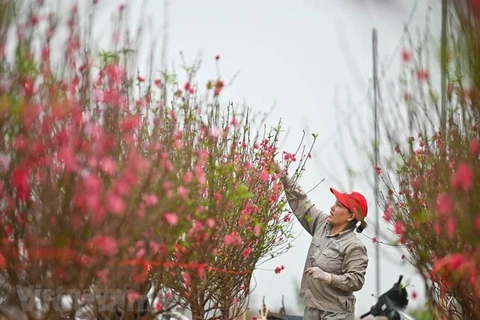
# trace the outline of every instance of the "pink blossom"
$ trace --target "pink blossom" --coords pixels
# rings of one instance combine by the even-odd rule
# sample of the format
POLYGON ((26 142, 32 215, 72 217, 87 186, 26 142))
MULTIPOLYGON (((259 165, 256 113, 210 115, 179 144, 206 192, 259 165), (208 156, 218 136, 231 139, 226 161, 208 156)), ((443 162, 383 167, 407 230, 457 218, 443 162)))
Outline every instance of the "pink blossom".
POLYGON ((261 232, 261 230, 260 226, 256 225, 255 226, 253 230, 254 234, 257 236, 259 236, 261 232))
POLYGON ((211 218, 208 218, 206 222, 206 224, 210 229, 211 227, 211 229, 215 227, 215 220, 211 218))
POLYGON ((121 79, 122 80, 126 73, 125 72, 120 66, 116 65, 108 65, 105 69, 106 73, 109 78, 110 81, 114 83, 118 83, 121 79))
POLYGON ((144 201, 146 206, 149 207, 155 206, 158 202, 158 199, 156 195, 152 194, 148 195, 144 195, 143 198, 144 201))
POLYGON ((140 294, 138 292, 132 291, 127 294, 127 298, 129 302, 135 302, 139 300, 140 298, 140 294))
POLYGON ((250 256, 252 252, 253 251, 251 247, 248 247, 244 249, 242 253, 242 255, 246 258, 250 256))
POLYGON ((222 133, 222 129, 217 127, 212 127, 210 131, 210 135, 214 138, 218 138, 220 137, 222 133))
POLYGON ((121 128, 128 131, 131 130, 136 129, 140 124, 140 117, 136 115, 131 115, 126 117, 121 121, 120 126, 121 128))
POLYGON ((453 238, 455 236, 457 229, 457 223, 455 218, 450 216, 446 223, 446 227, 445 225, 447 235, 449 238, 453 238))
POLYGON ((406 49, 402 49, 401 54, 402 61, 406 63, 407 61, 408 63, 411 59, 411 53, 406 49))
POLYGON ((174 226, 178 224, 178 217, 176 213, 173 213, 169 212, 171 213, 166 213, 164 214, 164 218, 169 225, 174 226))
POLYGON ((382 171, 380 167, 375 167, 375 173, 377 176, 381 175, 382 171))
POLYGON ((29 172, 31 170, 25 165, 17 167, 13 170, 12 175, 12 186, 16 189, 17 193, 19 199, 23 200, 27 200, 30 192, 29 172))
POLYGON ((376 237, 372 237, 372 239, 371 239, 374 244, 378 243, 378 241, 376 237))
POLYGON ((183 181, 187 184, 191 183, 193 179, 193 173, 189 171, 185 173, 183 177, 183 181))
POLYGON ((181 149, 183 145, 182 140, 178 139, 176 139, 176 141, 175 139, 173 143, 175 147, 175 148, 180 149, 181 149))
POLYGON ((96 275, 98 275, 96 276, 104 282, 107 282, 109 273, 109 270, 107 269, 102 269, 104 270, 99 270, 96 275))
POLYGON ((394 209, 392 206, 387 206, 387 207, 384 212, 383 219, 388 222, 390 222, 392 218, 392 216, 394 209))
POLYGON ((477 140, 474 139, 470 141, 470 153, 471 153, 473 157, 477 158, 479 156, 480 152, 480 142, 477 140))
POLYGON ((110 236, 96 236, 90 242, 93 247, 96 248, 102 253, 108 256, 113 256, 117 254, 119 250, 117 240, 114 238, 110 236))
POLYGON ((105 93, 101 90, 99 89, 95 89, 93 93, 94 100, 96 103, 103 102, 105 99, 105 93))
POLYGON ((146 252, 145 248, 142 248, 138 250, 135 256, 138 259, 140 259, 144 257, 146 253, 146 252))
POLYGON ((436 261, 435 261, 434 265, 433 272, 438 272, 445 269, 451 272, 457 270, 467 261, 466 257, 463 254, 459 253, 455 253, 457 254, 452 254, 445 257, 436 261))
POLYGON ((100 166, 103 171, 104 172, 109 175, 113 175, 115 173, 116 167, 115 161, 110 157, 106 157, 101 161, 100 166))
POLYGON ((112 193, 110 193, 106 195, 106 199, 107 205, 111 213, 118 215, 123 214, 126 209, 126 205, 123 199, 120 197, 112 193))
POLYGON ((152 241, 150 241, 150 248, 152 252, 153 253, 155 254, 159 252, 161 248, 161 245, 159 243, 152 241))
POLYGON ((419 69, 418 71, 417 69, 417 78, 419 82, 423 82, 428 80, 429 78, 429 72, 427 70, 423 69, 419 69))
POLYGON ((457 168, 456 172, 452 175, 451 180, 451 184, 454 188, 463 190, 464 191, 468 191, 472 188, 474 180, 474 174, 472 169, 469 164, 464 163, 460 163, 457 168))
POLYGON ((185 201, 186 200, 188 199, 188 190, 183 186, 179 186, 177 189, 177 191, 181 199, 185 201))
POLYGON ((230 246, 237 246, 241 245, 242 241, 241 237, 239 236, 237 232, 236 233, 235 231, 230 234, 229 234, 224 237, 224 241, 225 245, 230 246))
POLYGON ((198 183, 202 185, 206 183, 206 178, 205 173, 203 169, 200 165, 197 165, 194 170, 195 171, 195 175, 198 181, 198 183))
POLYGON ((86 191, 87 189, 89 193, 95 193, 100 194, 101 189, 103 184, 99 177, 93 174, 89 174, 89 175, 85 177, 84 184, 86 191))
POLYGON ((123 179, 115 181, 112 188, 117 194, 125 196, 130 192, 131 188, 129 184, 123 179))
POLYGON ((448 194, 447 193, 443 193, 438 196, 437 201, 437 208, 438 212, 442 215, 448 215, 452 213, 454 209, 454 204, 452 200, 448 194))
POLYGON ((405 230, 405 229, 402 222, 398 221, 396 221, 394 225, 394 227, 395 233, 399 235, 403 235, 403 234, 405 230))
POLYGON ((263 181, 268 181, 270 178, 270 176, 268 172, 265 169, 261 171, 260 175, 260 179, 263 181))

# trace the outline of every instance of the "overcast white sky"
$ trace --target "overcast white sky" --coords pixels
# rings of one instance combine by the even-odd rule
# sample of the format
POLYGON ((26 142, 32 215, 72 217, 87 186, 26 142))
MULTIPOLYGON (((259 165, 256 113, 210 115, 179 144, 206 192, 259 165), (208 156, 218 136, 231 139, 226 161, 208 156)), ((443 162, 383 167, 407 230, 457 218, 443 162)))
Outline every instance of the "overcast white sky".
MULTIPOLYGON (((204 58, 201 76, 206 78, 215 74, 214 55, 221 55, 221 73, 227 79, 240 72, 232 87, 225 91, 225 98, 240 102, 245 101, 254 111, 265 112, 276 102, 274 110, 270 113, 269 120, 273 125, 282 117, 285 129, 289 129, 289 137, 283 136, 282 147, 292 152, 301 138, 302 130, 318 133, 319 137, 314 156, 301 183, 307 191, 323 178, 327 179, 309 195, 313 201, 326 212, 335 201, 329 190, 332 186, 345 191, 352 188, 365 194, 370 204, 369 227, 364 233, 374 236, 374 206, 373 189, 364 178, 364 173, 371 177, 373 173, 364 159, 371 150, 358 150, 349 137, 349 129, 356 134, 357 139, 368 141, 373 135, 371 103, 368 97, 372 68, 371 30, 378 28, 380 64, 387 69, 387 78, 395 79, 399 71, 400 61, 399 47, 404 25, 408 20, 411 31, 423 30, 429 5, 433 15, 431 29, 438 33, 439 1, 428 0, 244 0, 171 0, 169 8, 168 59, 179 61, 178 51, 182 51, 188 60, 192 60, 201 52, 204 58), (346 168, 345 161, 361 174, 353 181, 346 168), (360 135, 360 127, 370 131, 370 136, 360 135), (342 142, 341 133, 346 137, 342 142)), ((264 294, 267 304, 276 312, 284 294, 288 313, 301 314, 296 302, 298 289, 292 285, 300 280, 310 237, 297 223, 294 230, 299 236, 288 253, 262 266, 261 269, 272 269, 283 264, 286 268, 279 276, 272 271, 258 270, 255 274, 257 285, 250 305, 257 310, 264 294)), ((412 269, 403 264, 399 250, 381 244, 381 290, 387 290, 402 273, 420 295, 412 306, 423 301, 423 285, 412 269)), ((368 247, 370 260, 365 287, 357 295, 357 314, 363 313, 376 301, 372 296, 375 292, 375 247, 369 239, 359 235, 368 247)), ((126 1, 133 13, 141 12, 152 18, 155 28, 148 27, 159 41, 163 36, 164 0, 149 0, 142 10, 141 0, 126 1)), ((107 20, 111 11, 116 9, 121 1, 115 0, 100 0, 99 15, 107 20)), ((107 33, 102 22, 96 29, 99 35, 107 33)))

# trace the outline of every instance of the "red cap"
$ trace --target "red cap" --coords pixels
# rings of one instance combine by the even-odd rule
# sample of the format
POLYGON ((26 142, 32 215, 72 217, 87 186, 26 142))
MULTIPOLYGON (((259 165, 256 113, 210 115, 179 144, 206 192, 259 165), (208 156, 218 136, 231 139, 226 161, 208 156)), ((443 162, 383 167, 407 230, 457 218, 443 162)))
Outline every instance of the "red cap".
POLYGON ((347 193, 342 193, 330 187, 330 190, 335 196, 338 201, 344 206, 354 213, 357 221, 364 220, 367 215, 368 211, 368 206, 366 198, 361 194, 357 192, 347 193))

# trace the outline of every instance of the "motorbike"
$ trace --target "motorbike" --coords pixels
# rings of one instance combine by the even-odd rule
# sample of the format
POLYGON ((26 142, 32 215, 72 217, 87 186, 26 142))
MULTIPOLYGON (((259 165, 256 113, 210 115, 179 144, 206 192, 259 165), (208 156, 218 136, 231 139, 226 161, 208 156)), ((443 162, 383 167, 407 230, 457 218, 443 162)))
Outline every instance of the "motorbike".
POLYGON ((403 275, 400 275, 398 281, 387 291, 381 295, 378 299, 376 304, 371 307, 369 311, 361 316, 360 320, 369 316, 378 317, 385 317, 389 320, 416 320, 412 316, 408 314, 405 310, 408 304, 408 294, 405 286, 402 285, 403 275))

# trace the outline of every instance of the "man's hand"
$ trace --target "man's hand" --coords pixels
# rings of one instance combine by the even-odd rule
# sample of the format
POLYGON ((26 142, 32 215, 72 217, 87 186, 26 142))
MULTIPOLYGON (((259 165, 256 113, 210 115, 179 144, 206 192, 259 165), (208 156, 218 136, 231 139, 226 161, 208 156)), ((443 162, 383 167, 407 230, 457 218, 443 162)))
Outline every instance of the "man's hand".
POLYGON ((310 267, 305 270, 305 274, 307 274, 313 278, 313 279, 328 283, 329 284, 330 284, 332 280, 332 276, 331 274, 324 271, 318 267, 310 267))

